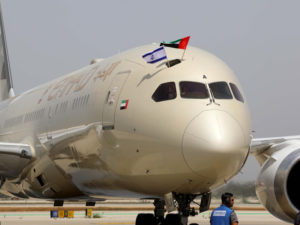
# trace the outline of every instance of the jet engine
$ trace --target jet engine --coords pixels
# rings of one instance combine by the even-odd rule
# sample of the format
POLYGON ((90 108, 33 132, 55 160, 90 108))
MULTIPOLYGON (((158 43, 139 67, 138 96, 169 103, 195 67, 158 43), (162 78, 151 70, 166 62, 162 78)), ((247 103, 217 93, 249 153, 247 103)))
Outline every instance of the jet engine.
POLYGON ((256 193, 261 202, 268 210, 271 213, 278 218, 288 222, 293 222, 296 215, 300 210, 300 184, 299 180, 300 168, 300 141, 289 141, 274 146, 261 154, 256 156, 257 158, 262 157, 267 157, 263 165, 257 180, 256 183, 256 193))

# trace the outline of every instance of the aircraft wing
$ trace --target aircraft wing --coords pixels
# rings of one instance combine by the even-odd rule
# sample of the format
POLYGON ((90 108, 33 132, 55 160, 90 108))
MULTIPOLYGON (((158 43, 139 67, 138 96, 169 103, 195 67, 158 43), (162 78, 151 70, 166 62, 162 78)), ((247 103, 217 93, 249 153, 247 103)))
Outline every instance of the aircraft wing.
POLYGON ((74 137, 79 137, 88 133, 89 131, 94 130, 96 131, 97 135, 101 135, 100 134, 103 128, 104 129, 100 123, 91 123, 91 124, 74 127, 73 127, 66 129, 58 130, 53 132, 49 132, 37 135, 40 141, 47 149, 51 149, 54 145, 56 145, 59 143, 66 142, 70 139, 74 139, 74 137))
MULTIPOLYGON (((31 161, 33 157, 33 150, 30 145, 26 144, 14 143, 0 142, 0 178, 17 178, 23 170, 31 161)), ((47 134, 43 134, 39 135, 40 142, 46 147, 50 149, 55 145, 62 142, 66 141, 75 137, 83 135, 87 133, 92 129, 96 129, 97 133, 101 132, 102 126, 97 123, 86 125, 53 132, 52 133, 48 132, 47 134)))
POLYGON ((287 136, 283 137, 278 137, 262 138, 252 139, 251 144, 251 148, 250 153, 256 157, 260 164, 261 164, 272 155, 269 154, 266 154, 266 151, 273 147, 274 145, 282 143, 287 141, 294 140, 300 140, 300 136, 287 136))
POLYGON ((31 160, 33 153, 31 148, 30 145, 25 144, 15 143, 0 142, 0 177, 5 178, 16 178, 28 164, 31 160))

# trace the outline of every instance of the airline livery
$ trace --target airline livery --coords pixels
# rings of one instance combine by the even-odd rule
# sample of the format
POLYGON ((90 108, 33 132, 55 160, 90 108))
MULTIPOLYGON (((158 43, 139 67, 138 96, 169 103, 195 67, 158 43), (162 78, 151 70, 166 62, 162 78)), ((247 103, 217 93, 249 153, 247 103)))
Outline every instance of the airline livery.
POLYGON ((300 148, 299 137, 273 138, 252 140, 250 118, 246 100, 241 87, 236 77, 229 67, 214 55, 194 47, 187 46, 189 37, 168 43, 147 45, 133 49, 105 59, 97 59, 84 68, 18 95, 14 94, 10 71, 3 24, 1 19, 1 41, 0 64, 1 68, 0 117, 0 186, 2 192, 23 198, 38 198, 52 200, 58 205, 62 205, 64 200, 86 200, 88 204, 111 197, 129 197, 143 199, 153 199, 155 209, 153 214, 138 214, 136 224, 144 224, 155 225, 159 224, 186 225, 189 217, 198 214, 190 205, 197 196, 201 196, 200 212, 209 210, 211 191, 227 182, 241 170, 250 152, 254 154, 263 167, 257 181, 257 194, 264 206, 274 215, 286 221, 292 221, 300 207, 300 197, 297 176, 299 170, 300 148), (177 208, 178 214, 165 214, 165 208, 169 213, 177 208))

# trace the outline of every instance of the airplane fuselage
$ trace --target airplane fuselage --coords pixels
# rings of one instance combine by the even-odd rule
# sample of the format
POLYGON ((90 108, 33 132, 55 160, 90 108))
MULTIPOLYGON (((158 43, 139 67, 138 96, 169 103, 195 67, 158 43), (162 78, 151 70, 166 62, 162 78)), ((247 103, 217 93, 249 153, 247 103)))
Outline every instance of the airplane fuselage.
MULTIPOLYGON (((56 199, 100 197, 104 196, 141 197, 162 196, 169 192, 186 193, 201 193, 208 192, 223 184, 240 171, 248 155, 251 138, 250 119, 247 104, 243 101, 237 100, 230 85, 233 84, 241 90, 240 86, 233 73, 221 60, 206 52, 193 47, 189 47, 182 62, 169 68, 165 62, 149 65, 140 57, 157 46, 147 45, 100 61, 75 72, 33 89, 2 103, 0 114, 0 142, 28 143, 32 148, 33 157, 19 176, 7 178, 3 184, 2 189, 19 196, 56 199), (213 94, 213 83, 223 82, 220 86, 228 85, 232 98, 217 97, 218 90, 213 94), (195 92, 195 96, 185 94, 184 85, 190 85, 189 81, 202 85, 204 95, 195 92), (164 84, 168 85, 167 94, 159 90, 164 88, 164 84)), ((181 54, 176 49, 167 49, 169 60, 180 58, 181 54)))

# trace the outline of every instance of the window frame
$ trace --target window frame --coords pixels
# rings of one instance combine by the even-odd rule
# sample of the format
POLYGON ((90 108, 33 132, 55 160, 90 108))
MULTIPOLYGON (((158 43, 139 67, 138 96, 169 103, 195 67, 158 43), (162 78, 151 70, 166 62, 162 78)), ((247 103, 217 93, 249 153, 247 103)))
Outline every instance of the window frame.
POLYGON ((166 101, 173 100, 177 98, 177 91, 176 82, 174 81, 168 81, 170 82, 166 82, 159 84, 153 93, 151 97, 154 102, 161 102, 166 101), (154 97, 155 94, 160 87, 165 84, 167 84, 170 83, 174 84, 175 95, 174 98, 165 99, 161 100, 156 100, 154 97))
POLYGON ((221 100, 230 100, 234 99, 233 92, 232 94, 231 89, 229 85, 226 81, 216 81, 214 82, 208 83, 208 86, 210 90, 211 94, 212 95, 214 99, 221 100), (210 85, 212 84, 216 84, 217 83, 225 83, 231 96, 231 98, 219 98, 215 96, 213 90, 210 85))
POLYGON ((208 89, 206 84, 201 82, 191 81, 179 81, 178 86, 179 84, 180 97, 184 99, 209 99, 210 97, 209 89, 208 89), (206 97, 202 98, 190 97, 186 97, 182 96, 182 91, 181 84, 183 83, 191 83, 200 84, 204 86, 206 91, 206 97))
POLYGON ((231 82, 229 82, 229 86, 231 90, 231 91, 233 94, 234 98, 238 101, 239 101, 243 103, 245 102, 245 100, 242 94, 237 85, 231 82), (238 93, 237 93, 239 97, 240 95, 241 99, 237 98, 234 90, 233 89, 235 88, 238 93), (233 85, 234 88, 232 88, 233 85))

